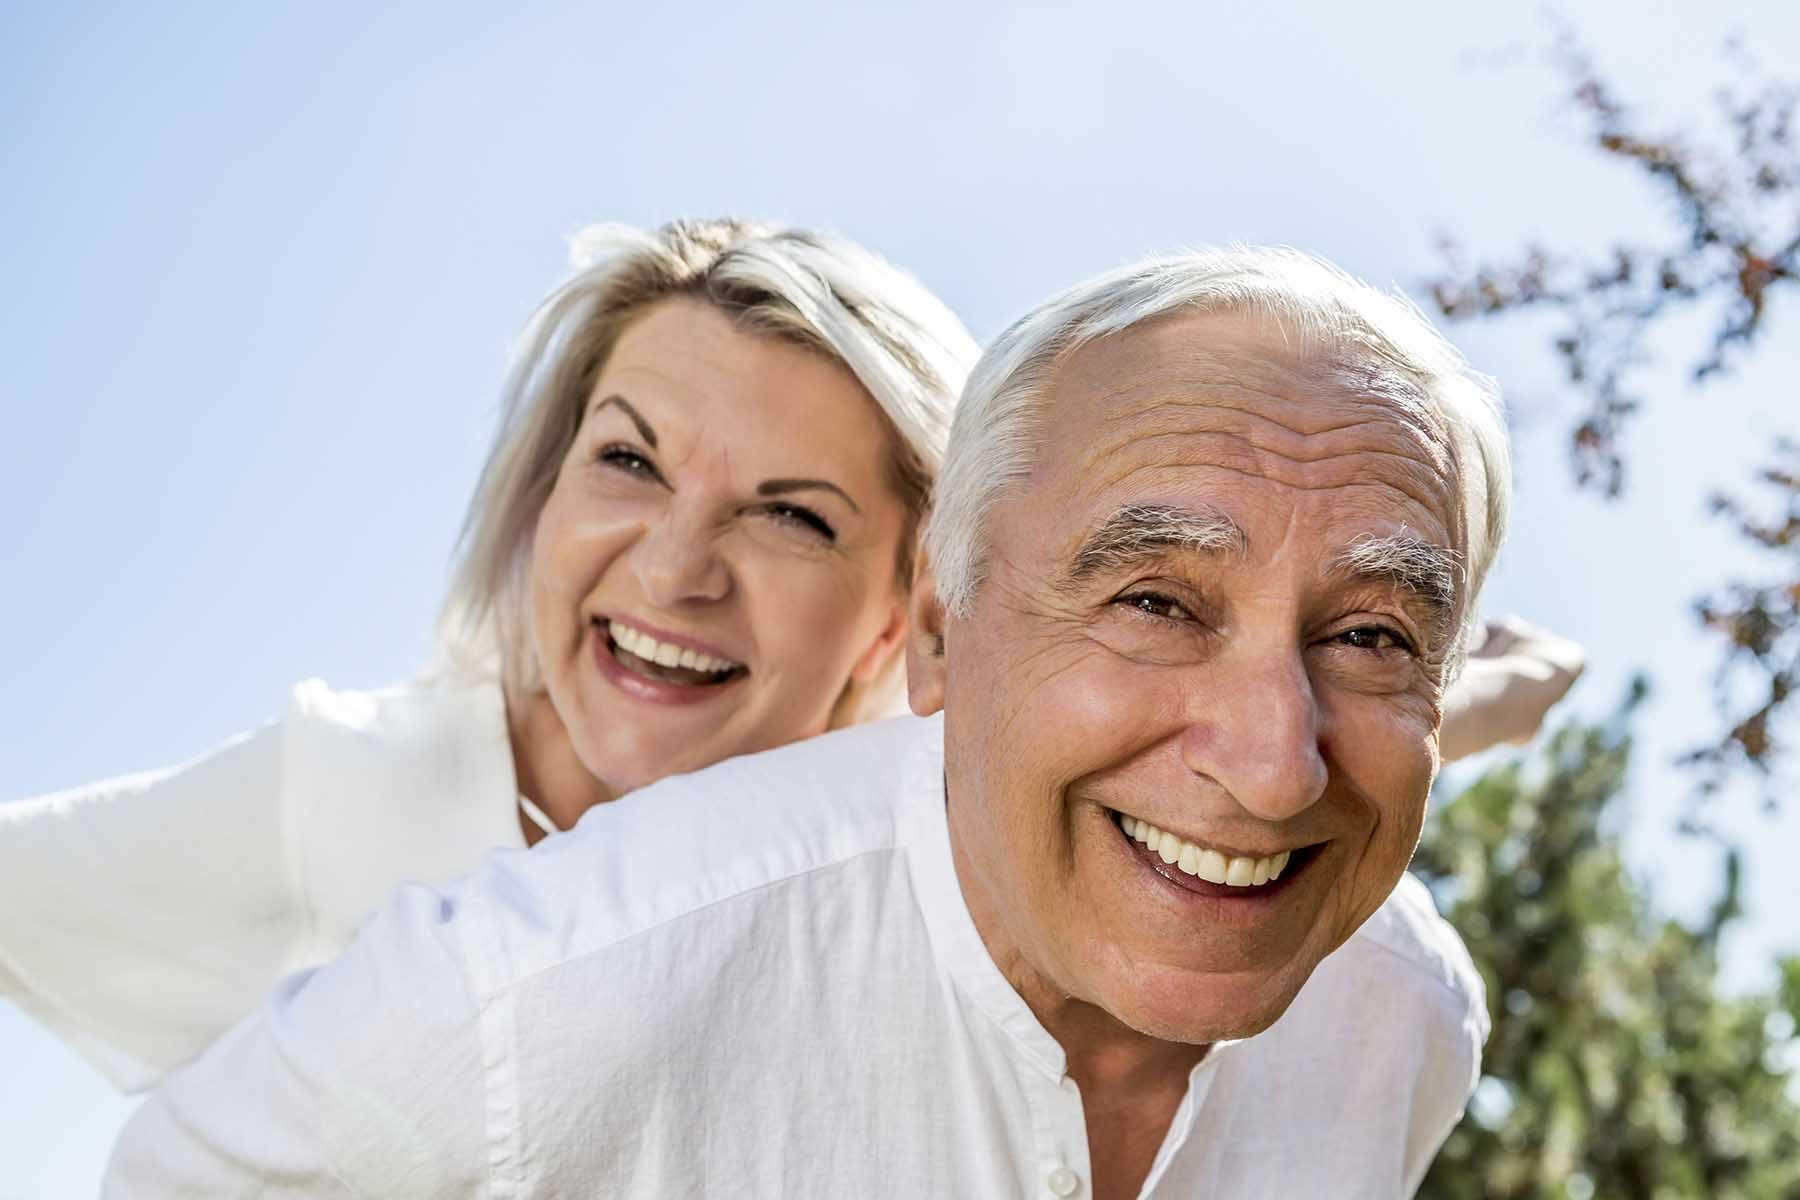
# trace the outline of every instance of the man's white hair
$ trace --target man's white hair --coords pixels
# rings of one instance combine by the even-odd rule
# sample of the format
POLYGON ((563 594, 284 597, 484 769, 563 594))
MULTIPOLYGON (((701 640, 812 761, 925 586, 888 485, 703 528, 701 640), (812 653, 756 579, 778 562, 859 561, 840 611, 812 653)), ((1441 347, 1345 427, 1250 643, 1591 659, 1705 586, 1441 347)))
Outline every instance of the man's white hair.
MULTIPOLYGON (((542 686, 528 621, 527 579, 532 531, 572 441, 594 382, 624 329, 659 302, 685 297, 715 306, 746 332, 797 344, 846 367, 875 401, 892 430, 891 477, 909 515, 895 567, 902 590, 910 583, 913 543, 943 456, 951 414, 978 347, 954 314, 914 278, 852 241, 830 234, 728 219, 675 221, 653 232, 619 224, 597 224, 575 234, 570 248, 574 274, 539 307, 526 329, 504 392, 500 428, 467 512, 438 632, 438 671, 499 671, 508 696, 518 700, 542 686)), ((899 659, 888 675, 840 699, 833 725, 881 712, 898 689, 899 659)))
POLYGON ((1236 313, 1271 321, 1301 354, 1319 354, 1350 369, 1345 387, 1380 396, 1435 433, 1450 456, 1460 495, 1462 577, 1458 582, 1463 627, 1450 654, 1457 660, 1480 588, 1504 535, 1510 501, 1510 452, 1498 390, 1491 379, 1472 370, 1461 355, 1403 295, 1381 291, 1312 256, 1286 248, 1235 247, 1153 258, 1082 283, 1034 309, 999 336, 974 367, 958 410, 924 538, 941 601, 951 613, 967 617, 989 556, 985 519, 993 504, 1030 471, 1041 401, 1057 365, 1082 344, 1175 312, 1236 313))

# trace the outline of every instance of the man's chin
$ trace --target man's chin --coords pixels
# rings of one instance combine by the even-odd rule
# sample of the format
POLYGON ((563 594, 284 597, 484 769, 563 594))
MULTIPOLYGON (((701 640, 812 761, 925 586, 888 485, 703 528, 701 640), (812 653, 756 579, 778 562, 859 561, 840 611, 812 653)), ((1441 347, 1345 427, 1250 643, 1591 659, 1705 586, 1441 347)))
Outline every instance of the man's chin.
POLYGON ((1162 978, 1120 981, 1108 1010, 1118 1021, 1143 1034, 1163 1041, 1196 1046, 1251 1037, 1268 1029, 1285 1013, 1312 972, 1294 964, 1279 970, 1198 975, 1161 969, 1162 978))

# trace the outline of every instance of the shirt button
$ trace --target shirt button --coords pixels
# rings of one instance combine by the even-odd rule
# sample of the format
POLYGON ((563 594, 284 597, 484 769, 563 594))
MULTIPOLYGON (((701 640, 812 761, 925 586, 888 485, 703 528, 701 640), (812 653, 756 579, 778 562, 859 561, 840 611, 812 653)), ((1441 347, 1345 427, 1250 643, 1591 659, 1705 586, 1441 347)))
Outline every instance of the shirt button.
POLYGON ((1075 1194, 1081 1184, 1077 1175, 1067 1167, 1059 1166, 1050 1172, 1046 1180, 1049 1189, 1056 1197, 1065 1199, 1075 1194))

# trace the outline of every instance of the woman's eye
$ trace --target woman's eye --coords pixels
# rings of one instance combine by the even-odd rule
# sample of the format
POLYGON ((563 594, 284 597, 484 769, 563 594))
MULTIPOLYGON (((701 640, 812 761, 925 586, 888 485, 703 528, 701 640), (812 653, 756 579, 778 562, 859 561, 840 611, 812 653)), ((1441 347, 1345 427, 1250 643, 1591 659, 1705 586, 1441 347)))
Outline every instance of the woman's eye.
POLYGON ((1348 630, 1338 635, 1334 640, 1361 650, 1379 652, 1398 649, 1409 654, 1413 652, 1413 645, 1399 632, 1384 626, 1365 626, 1348 630))
POLYGON ((765 511, 779 523, 815 534, 827 542, 835 542, 835 531, 827 521, 817 513, 803 506, 788 504, 769 505, 765 511))
POLYGON ((1123 596, 1116 602, 1143 614, 1165 620, 1186 620, 1192 617, 1185 607, 1177 601, 1160 593, 1148 592, 1139 592, 1123 596))
POLYGON ((660 479, 660 475, 653 463, 629 446, 620 444, 609 444, 601 449, 596 456, 597 461, 627 473, 641 476, 650 479, 660 479))

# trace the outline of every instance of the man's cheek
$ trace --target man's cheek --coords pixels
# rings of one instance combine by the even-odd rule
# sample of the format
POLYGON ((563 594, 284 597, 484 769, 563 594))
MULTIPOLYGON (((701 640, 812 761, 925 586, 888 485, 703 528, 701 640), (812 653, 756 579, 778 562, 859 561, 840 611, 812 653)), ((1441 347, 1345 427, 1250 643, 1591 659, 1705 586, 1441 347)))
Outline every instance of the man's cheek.
POLYGON ((1179 714, 1183 706, 1184 684, 1191 684, 1191 673, 1147 666, 1121 657, 1091 640, 1082 639, 1066 645, 1055 655, 1042 655, 1042 671, 1031 694, 1037 710, 1075 739, 1074 744, 1105 755, 1104 746, 1121 753, 1136 734, 1147 732, 1147 720, 1161 713, 1164 721, 1179 714))
POLYGON ((1423 802, 1418 805, 1385 813, 1374 834, 1369 852, 1365 857, 1359 883, 1355 920, 1358 925, 1374 913, 1386 899, 1404 872, 1418 843, 1423 817, 1423 802))

